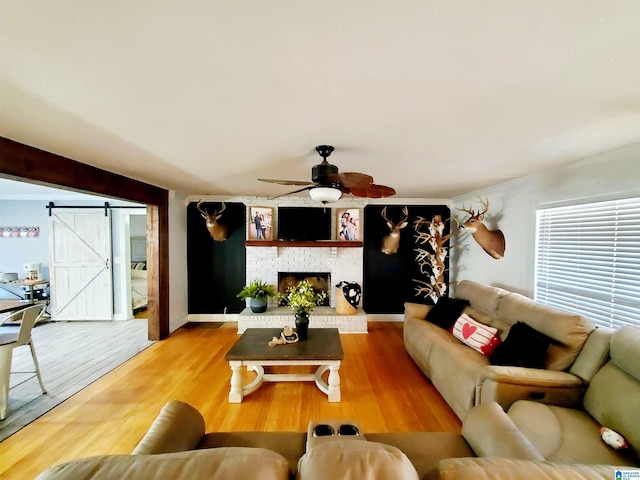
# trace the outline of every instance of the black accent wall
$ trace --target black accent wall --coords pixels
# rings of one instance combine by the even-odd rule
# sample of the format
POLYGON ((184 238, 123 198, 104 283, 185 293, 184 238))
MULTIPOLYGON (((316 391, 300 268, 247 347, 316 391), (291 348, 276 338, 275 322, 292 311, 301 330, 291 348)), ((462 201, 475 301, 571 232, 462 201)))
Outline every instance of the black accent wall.
MULTIPOLYGON (((413 223, 419 216, 430 220, 435 215, 441 215, 443 221, 450 217, 450 209, 444 205, 428 206, 422 205, 408 205, 409 217, 409 225, 401 231, 400 245, 396 254, 388 255, 381 252, 382 238, 389 234, 389 229, 381 214, 385 205, 369 205, 364 208, 364 223, 365 227, 363 253, 363 307, 366 312, 372 314, 392 314, 403 313, 405 301, 432 305, 430 300, 416 295, 414 278, 425 280, 425 275, 420 272, 419 266, 415 260, 415 233, 413 223)), ((402 210, 405 205, 387 205, 387 218, 394 222, 398 222, 403 217, 402 210)), ((446 222, 445 236, 450 230, 450 222, 446 222)), ((445 282, 448 282, 448 272, 445 272, 445 282)), ((449 265, 449 256, 446 260, 447 270, 449 265)))
MULTIPOLYGON (((187 247, 188 291, 188 314, 215 314, 226 313, 240 313, 245 306, 245 301, 240 299, 235 295, 245 286, 246 258, 245 244, 246 236, 246 206, 242 203, 226 203, 226 208, 219 221, 228 226, 228 239, 224 242, 214 242, 205 226, 205 221, 196 207, 196 203, 190 203, 187 208, 187 247)), ((201 207, 211 212, 221 209, 220 202, 202 203, 201 207)))

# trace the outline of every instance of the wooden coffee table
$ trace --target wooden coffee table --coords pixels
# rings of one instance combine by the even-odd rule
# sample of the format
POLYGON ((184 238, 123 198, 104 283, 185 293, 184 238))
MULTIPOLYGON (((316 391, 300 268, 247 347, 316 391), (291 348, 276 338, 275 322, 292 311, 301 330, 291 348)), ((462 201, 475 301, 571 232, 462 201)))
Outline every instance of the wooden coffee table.
POLYGON ((328 402, 341 402, 339 370, 343 356, 343 352, 338 329, 334 328, 326 328, 308 329, 308 339, 294 343, 269 347, 268 342, 274 337, 278 337, 283 329, 263 328, 249 328, 245 332, 225 355, 232 371, 229 403, 241 403, 244 396, 254 392, 265 382, 292 381, 314 381, 319 389, 328 396, 328 402), (316 372, 311 374, 281 374, 265 373, 264 366, 303 366, 305 365, 318 365, 316 372), (247 385, 243 385, 241 370, 243 366, 257 373, 257 377, 247 385), (328 370, 328 383, 323 380, 322 375, 328 370))

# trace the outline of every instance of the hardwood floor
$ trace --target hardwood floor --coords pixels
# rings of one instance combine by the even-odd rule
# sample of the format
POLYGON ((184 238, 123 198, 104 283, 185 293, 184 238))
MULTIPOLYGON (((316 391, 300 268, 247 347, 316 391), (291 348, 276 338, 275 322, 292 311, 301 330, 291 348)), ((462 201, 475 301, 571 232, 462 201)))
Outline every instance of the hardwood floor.
MULTIPOLYGON (((124 322, 54 322, 37 325, 32 331, 32 337, 40 367, 41 375, 48 394, 43 395, 37 380, 32 374, 12 374, 10 378, 10 389, 6 420, 0 421, 0 442, 42 415, 152 344, 147 338, 147 322, 143 320, 132 320, 124 322)), ((28 345, 16 349, 13 353, 12 372, 33 372, 34 366, 28 345)), ((4 326, 0 327, 2 333, 17 332, 20 327, 4 326)))
POLYGON ((342 403, 332 403, 311 383, 268 383, 239 404, 228 404, 230 370, 223 356, 237 338, 235 324, 225 324, 220 329, 182 328, 165 340, 154 344, 0 444, 0 478, 31 479, 49 465, 89 455, 130 453, 164 404, 171 399, 178 399, 192 404, 204 414, 208 431, 305 431, 309 420, 323 418, 344 418, 358 421, 365 432, 400 431, 460 431, 460 422, 406 353, 402 341, 402 323, 370 323, 368 335, 341 334, 345 357, 341 370, 342 403))

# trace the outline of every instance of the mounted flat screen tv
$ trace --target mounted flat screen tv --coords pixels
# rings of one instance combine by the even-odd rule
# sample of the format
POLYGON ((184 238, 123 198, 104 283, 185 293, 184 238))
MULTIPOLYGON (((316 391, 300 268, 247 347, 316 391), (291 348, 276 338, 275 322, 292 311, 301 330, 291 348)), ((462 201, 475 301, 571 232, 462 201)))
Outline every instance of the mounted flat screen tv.
POLYGON ((278 207, 277 238, 281 240, 313 241, 316 240, 331 240, 331 224, 332 216, 330 208, 314 207, 278 207))

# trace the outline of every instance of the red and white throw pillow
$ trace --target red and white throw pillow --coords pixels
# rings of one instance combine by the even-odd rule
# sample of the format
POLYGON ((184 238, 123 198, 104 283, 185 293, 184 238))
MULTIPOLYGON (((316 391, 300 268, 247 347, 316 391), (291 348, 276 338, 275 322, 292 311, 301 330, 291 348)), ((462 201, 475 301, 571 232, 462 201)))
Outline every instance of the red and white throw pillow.
POLYGON ((497 334, 497 329, 476 321, 468 315, 463 313, 456 321, 451 329, 451 333, 462 342, 483 354, 489 356, 500 343, 500 338, 497 334))

